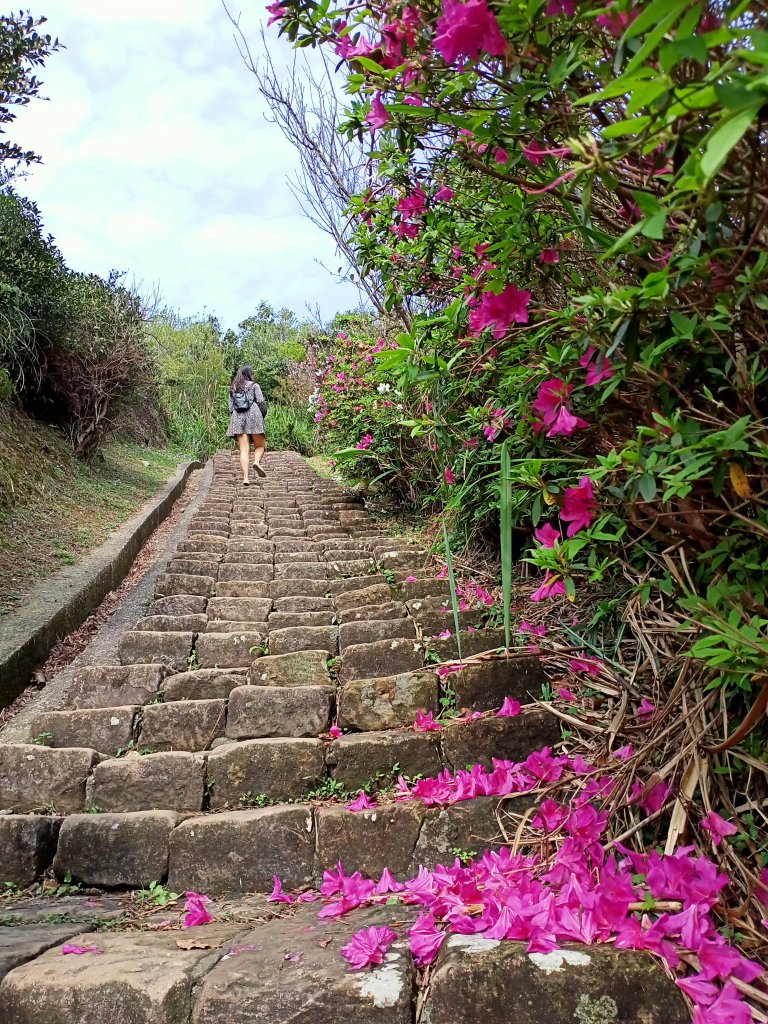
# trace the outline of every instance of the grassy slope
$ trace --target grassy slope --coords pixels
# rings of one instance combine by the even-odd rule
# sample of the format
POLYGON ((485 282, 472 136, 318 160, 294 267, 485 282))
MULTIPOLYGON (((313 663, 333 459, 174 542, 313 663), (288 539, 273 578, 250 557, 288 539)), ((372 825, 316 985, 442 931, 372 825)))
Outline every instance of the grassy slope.
POLYGON ((151 496, 185 458, 184 454, 170 449, 154 450, 123 442, 110 442, 102 456, 87 464, 75 458, 62 437, 55 431, 10 410, 0 402, 0 617, 18 604, 35 583, 99 545, 110 532, 126 520, 151 496))

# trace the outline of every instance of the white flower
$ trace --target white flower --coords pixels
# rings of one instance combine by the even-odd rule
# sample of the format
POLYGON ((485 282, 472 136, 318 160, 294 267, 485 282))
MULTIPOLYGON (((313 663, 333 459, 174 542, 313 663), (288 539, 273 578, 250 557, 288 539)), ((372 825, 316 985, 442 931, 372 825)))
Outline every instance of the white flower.
POLYGON ((377 391, 381 394, 389 393, 392 389, 390 384, 386 383, 380 383, 377 388, 377 391))

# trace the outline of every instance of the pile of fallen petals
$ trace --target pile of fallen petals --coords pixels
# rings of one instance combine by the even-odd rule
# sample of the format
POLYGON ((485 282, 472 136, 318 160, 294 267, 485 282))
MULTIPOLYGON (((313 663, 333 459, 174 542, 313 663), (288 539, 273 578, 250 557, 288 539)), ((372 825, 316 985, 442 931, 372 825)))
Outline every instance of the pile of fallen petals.
MULTIPOLYGON (((561 942, 612 943, 617 948, 652 952, 664 962, 694 1006, 693 1024, 751 1024, 753 1017, 745 995, 764 973, 763 966, 744 957, 721 933, 713 912, 729 879, 713 861, 687 846, 669 855, 636 852, 606 839, 608 812, 595 805, 610 793, 613 782, 579 758, 556 757, 546 748, 520 763, 494 760, 492 771, 476 764, 472 769, 420 780, 410 785, 400 778, 397 796, 403 800, 419 799, 429 806, 482 797, 527 792, 571 774, 582 783, 579 793, 566 806, 548 798, 539 805, 530 826, 542 834, 541 852, 526 854, 505 848, 429 871, 422 866, 415 877, 400 882, 386 868, 377 882, 356 872, 348 876, 341 865, 325 873, 319 893, 285 893, 278 877, 270 900, 283 903, 323 900, 320 919, 337 918, 361 907, 399 902, 424 908, 407 932, 412 955, 419 968, 432 964, 447 934, 479 934, 490 939, 524 941, 529 952, 552 952, 561 942)), ((359 930, 341 950, 354 971, 381 964, 397 934, 387 926, 359 930)), ((367 797, 355 811, 376 806, 367 797)), ((719 840, 729 831, 721 818, 719 840)))

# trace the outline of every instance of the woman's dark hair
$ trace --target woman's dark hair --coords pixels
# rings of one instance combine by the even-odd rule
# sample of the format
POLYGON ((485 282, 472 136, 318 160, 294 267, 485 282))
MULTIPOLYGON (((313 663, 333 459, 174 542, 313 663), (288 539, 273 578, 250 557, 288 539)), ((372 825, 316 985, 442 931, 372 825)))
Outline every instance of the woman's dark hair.
POLYGON ((241 392, 245 390, 246 384, 253 381, 253 371, 251 366, 247 365, 241 365, 238 370, 231 385, 231 392, 241 392))

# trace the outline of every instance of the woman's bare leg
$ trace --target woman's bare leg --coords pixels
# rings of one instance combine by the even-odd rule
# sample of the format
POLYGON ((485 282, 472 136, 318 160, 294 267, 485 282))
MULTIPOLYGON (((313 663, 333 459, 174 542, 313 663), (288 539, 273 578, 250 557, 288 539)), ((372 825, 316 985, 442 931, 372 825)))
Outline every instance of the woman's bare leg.
POLYGON ((265 453, 266 443, 264 434, 252 435, 255 450, 254 452, 253 467, 259 476, 266 476, 265 472, 261 465, 262 459, 265 453))
POLYGON ((243 475, 243 483, 249 482, 249 464, 250 442, 249 434, 241 434, 237 436, 239 451, 239 459, 243 475))

